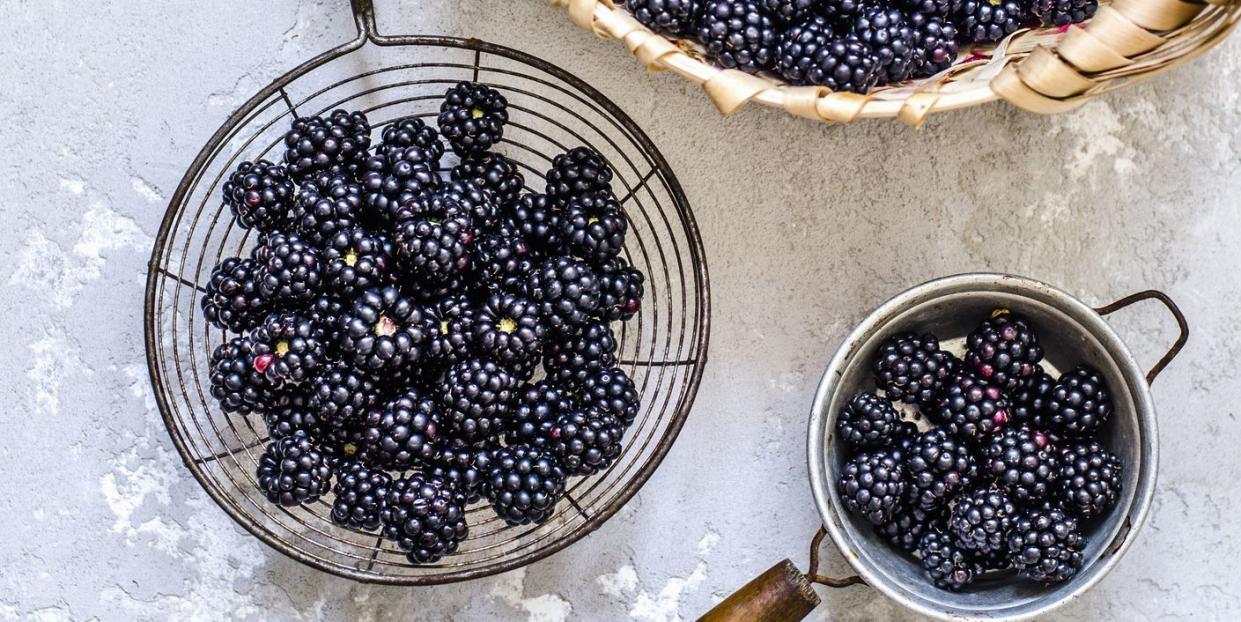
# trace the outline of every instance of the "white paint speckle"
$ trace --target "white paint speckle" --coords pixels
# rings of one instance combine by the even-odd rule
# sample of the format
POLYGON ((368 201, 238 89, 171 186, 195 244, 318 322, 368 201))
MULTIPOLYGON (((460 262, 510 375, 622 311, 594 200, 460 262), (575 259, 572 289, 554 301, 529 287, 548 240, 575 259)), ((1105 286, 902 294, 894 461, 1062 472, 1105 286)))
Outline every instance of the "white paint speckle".
POLYGON ((49 332, 29 345, 31 353, 31 362, 26 372, 28 384, 28 399, 35 412, 40 415, 51 416, 59 414, 61 379, 72 373, 90 373, 79 357, 76 348, 70 344, 63 332, 57 329, 49 332))
POLYGON ((72 178, 62 178, 60 181, 60 187, 65 190, 73 194, 79 195, 84 193, 85 187, 84 180, 72 178))
POLYGON ((632 565, 627 564, 620 567, 617 572, 598 576, 596 580, 601 593, 616 598, 624 598, 633 593, 638 587, 638 577, 636 571, 632 565))
POLYGON ((629 612, 631 619, 649 622, 678 622, 682 619, 679 612, 682 598, 698 589, 707 577, 708 566, 706 557, 720 540, 719 534, 709 528, 697 544, 697 554, 698 560, 692 571, 684 577, 673 576, 668 578, 664 585, 658 592, 653 594, 644 589, 639 592, 629 612))
POLYGON ((131 177, 131 187, 141 197, 152 203, 163 203, 163 195, 159 190, 145 180, 138 177, 131 177))
POLYGON ((490 593, 494 598, 515 609, 523 611, 527 614, 527 622, 565 622, 572 612, 572 604, 557 594, 545 594, 528 598, 524 596, 525 586, 526 568, 523 567, 501 575, 493 586, 490 593))

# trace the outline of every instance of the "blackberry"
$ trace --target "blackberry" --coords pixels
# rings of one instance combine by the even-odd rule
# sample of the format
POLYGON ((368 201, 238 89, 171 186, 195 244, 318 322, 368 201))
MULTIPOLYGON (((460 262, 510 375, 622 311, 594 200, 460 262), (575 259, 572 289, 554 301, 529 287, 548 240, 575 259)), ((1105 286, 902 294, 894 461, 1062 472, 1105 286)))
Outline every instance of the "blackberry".
POLYGON ((573 386, 579 404, 584 407, 592 407, 613 414, 627 427, 636 420, 640 407, 640 397, 633 382, 624 371, 618 368, 590 371, 585 378, 573 386))
POLYGON ((262 232, 274 231, 284 226, 293 203, 295 188, 284 167, 265 160, 242 162, 224 183, 222 188, 224 204, 228 206, 238 226, 244 229, 255 229, 262 232))
POLYGON ((494 230, 483 234, 478 238, 473 247, 472 267, 474 280, 483 287, 492 290, 503 289, 507 282, 523 280, 528 270, 529 247, 519 234, 508 224, 502 224, 494 230))
POLYGON ((947 17, 929 16, 923 13, 913 13, 909 15, 909 20, 915 31, 914 53, 912 65, 913 69, 911 76, 916 79, 933 76, 951 67, 959 55, 959 44, 957 40, 957 26, 947 17))
POLYGON ((546 174, 546 196, 557 205, 563 205, 573 198, 603 191, 610 191, 614 174, 611 167, 600 154, 588 147, 577 147, 554 157, 551 168, 546 174))
POLYGON ((549 378, 562 383, 579 384, 585 381, 591 373, 601 369, 612 368, 616 363, 617 342, 614 334, 606 322, 594 321, 586 323, 578 335, 570 337, 559 337, 548 342, 544 351, 543 364, 549 378))
POLYGON ((537 305, 547 327, 553 335, 575 335, 598 307, 600 296, 599 280, 590 266, 583 262, 569 257, 554 257, 548 259, 528 275, 526 282, 526 295, 537 305))
POLYGON ((843 467, 837 483, 838 492, 846 509, 862 516, 875 525, 881 525, 890 521, 900 508, 908 487, 902 462, 891 449, 880 448, 861 452, 853 456, 843 467))
POLYGON ((307 318, 311 323, 314 335, 324 346, 329 358, 333 360, 339 358, 337 347, 338 318, 347 308, 346 304, 338 298, 326 295, 320 295, 313 299, 305 312, 307 318))
POLYGON ((837 22, 846 22, 861 13, 869 4, 862 0, 823 0, 818 10, 826 17, 837 22))
POLYGON ((707 0, 703 7, 698 27, 698 37, 704 46, 708 57, 726 69, 736 69, 752 74, 773 67, 778 31, 772 20, 758 4, 750 0, 707 0))
POLYGON ((200 302, 204 318, 211 324, 223 329, 240 332, 253 327, 263 318, 268 305, 259 292, 260 266, 256 260, 231 257, 223 260, 213 270, 200 302))
POLYGON ((917 436, 904 451, 906 476, 909 484, 909 501, 915 506, 924 510, 930 510, 944 507, 958 493, 971 487, 978 478, 978 467, 974 457, 967 447, 948 435, 941 429, 931 429, 917 436))
POLYGON ((264 422, 269 435, 274 439, 281 439, 299 432, 303 433, 315 440, 320 439, 323 435, 325 426, 311 397, 300 391, 281 392, 263 413, 264 422))
POLYGON ((1035 415, 1036 424, 1051 431, 1074 437, 1088 436, 1100 429, 1112 413, 1113 405, 1109 389, 1101 374, 1091 366, 1082 364, 1062 375, 1045 397, 1045 408, 1035 415))
POLYGON ((641 271, 631 265, 622 257, 617 257, 599 266, 598 277, 600 288, 600 299, 596 313, 602 319, 609 321, 625 321, 631 318, 639 311, 644 293, 644 276, 641 271))
POLYGON ((391 470, 405 470, 417 464, 425 464, 435 456, 435 446, 440 436, 440 414, 435 401, 416 389, 410 388, 381 407, 370 410, 363 423, 361 458, 370 466, 391 470))
POLYGON ((1025 319, 1002 308, 994 312, 991 318, 984 321, 967 337, 966 365, 979 377, 1007 392, 1017 390, 1024 381, 1035 375, 1038 370, 1037 366, 1043 357, 1043 351, 1035 334, 1025 319))
POLYGON ((317 338, 311 321, 305 317, 294 313, 272 313, 251 334, 254 356, 253 369, 263 375, 276 387, 285 382, 298 383, 311 379, 327 361, 324 344, 317 338))
POLYGON ((563 248, 560 233, 561 208, 555 204, 549 196, 544 194, 529 193, 521 196, 518 201, 510 206, 509 218, 516 231, 530 246, 532 251, 544 254, 560 254, 563 248))
POLYGON ((985 449, 987 470, 995 477, 995 484, 1008 492, 1015 502, 1024 505, 1043 498, 1049 494, 1058 465, 1057 451, 1046 434, 1023 427, 1007 429, 992 437, 990 444, 985 449))
POLYGON ((461 180, 448 183, 436 193, 449 201, 457 205, 472 216, 476 234, 494 229, 499 223, 500 212, 495 198, 481 186, 470 180, 461 180))
POLYGON ((476 310, 474 325, 474 347, 477 352, 504 364, 537 359, 542 349, 545 331, 536 307, 527 299, 510 294, 496 294, 489 296, 476 310))
POLYGON ((480 500, 491 461, 491 450, 477 447, 471 444, 455 439, 448 439, 438 451, 426 473, 444 478, 465 494, 468 504, 480 500))
POLYGON ((387 285, 393 280, 394 256, 395 249, 393 243, 384 234, 374 234, 360 227, 339 231, 325 242, 321 255, 323 263, 323 290, 340 299, 352 300, 366 290, 387 285))
POLYGON ((401 220, 396 227, 397 257, 407 271, 428 279, 443 280, 463 273, 469 268, 471 259, 470 252, 474 242, 474 222, 470 214, 455 202, 442 195, 424 196, 414 200, 402 212, 401 220))
POLYGON ((433 361, 444 364, 453 364, 469 356, 472 351, 475 312, 469 299, 463 295, 451 295, 443 298, 427 309, 428 318, 434 331, 427 347, 428 357, 433 361))
POLYGON ((328 425, 340 426, 345 422, 359 422, 371 408, 377 406, 380 401, 380 392, 369 377, 343 364, 337 363, 328 366, 315 378, 311 385, 310 402, 317 410, 321 419, 328 425))
POLYGON ((608 467, 622 451, 621 439, 625 428, 614 415, 594 409, 573 409, 559 417, 550 429, 550 449, 560 460, 567 474, 585 476, 592 475, 608 467))
POLYGON ((901 416, 890 403, 872 393, 862 392, 854 396, 838 414, 836 429, 843 441, 854 447, 881 446, 889 445, 898 429, 901 416))
POLYGON ((876 84, 880 76, 881 64, 873 51, 854 34, 846 34, 834 38, 816 52, 812 63, 806 73, 806 84, 826 86, 830 91, 845 91, 865 94, 876 84))
POLYGON ((931 18, 935 17, 946 18, 951 11, 952 5, 952 0, 896 0, 895 6, 903 11, 907 17, 912 18, 918 14, 925 18, 931 18))
POLYGON ((299 432, 290 436, 270 442, 259 459, 256 471, 256 480, 259 488, 270 501, 288 507, 314 502, 330 490, 332 473, 326 459, 315 447, 311 438, 299 432))
POLYGON ((819 0, 761 0, 760 5, 769 15, 783 23, 791 23, 812 14, 819 4, 819 0))
POLYGON ((619 255, 624 245, 628 222, 620 205, 609 190, 572 198, 566 204, 560 219, 562 240, 568 254, 597 263, 605 262, 619 255))
POLYGON ((954 0, 953 21, 958 27, 960 34, 966 41, 981 42, 999 41, 1020 28, 1027 19, 1027 13, 1022 4, 1014 0, 954 0))
POLYGON ((444 478, 417 473, 392 482, 381 511, 384 536, 399 546, 412 564, 428 564, 456 551, 459 545, 468 535, 468 526, 465 516, 465 495, 444 478))
POLYGON ((936 407, 932 411, 931 417, 950 434, 964 441, 974 443, 985 442, 990 435, 1004 428, 1009 419, 1009 402, 1000 388, 968 374, 959 374, 947 382, 936 407))
POLYGON ((836 37, 828 19, 819 15, 813 15, 792 26, 782 34, 776 50, 775 69, 788 81, 796 85, 809 85, 814 83, 811 78, 818 68, 816 60, 820 51, 826 49, 836 37))
POLYGON ((502 155, 489 152, 463 159, 451 172, 451 180, 471 182, 480 188, 491 193, 498 206, 508 206, 517 200, 525 185, 524 177, 516 163, 502 155))
POLYGON ((1010 413, 1014 422, 1025 424, 1033 424, 1046 407, 1048 396, 1056 381, 1039 366, 1035 374, 1028 378, 1012 395, 1012 407, 1010 413))
POLYGON ((549 444, 553 427, 562 414, 568 414, 573 406, 568 392, 558 384, 545 380, 535 384, 528 384, 514 392, 514 402, 505 431, 505 441, 509 446, 526 443, 541 449, 549 444))
POLYGON ((909 78, 914 68, 914 52, 917 42, 917 33, 899 9, 883 6, 867 7, 853 22, 852 33, 868 46, 876 58, 879 68, 879 79, 877 84, 885 84, 904 81, 909 78))
POLYGON ((321 286, 321 258, 319 250, 300 238, 297 234, 274 232, 262 237, 258 246, 253 250, 252 257, 258 261, 260 273, 259 294, 274 305, 285 306, 300 304, 313 298, 319 293, 321 286))
POLYGON ((897 422, 896 428, 892 436, 892 442, 888 447, 897 453, 899 459, 903 461, 909 456, 914 444, 920 437, 922 433, 914 422, 902 420, 897 422))
POLYGON ((375 151, 378 155, 389 156, 403 152, 410 148, 420 149, 418 161, 428 165, 432 169, 437 167, 444 152, 444 147, 436 130, 425 123, 421 118, 410 116, 395 120, 384 126, 381 132, 381 142, 375 151))
POLYGON ((382 524, 381 514, 393 479, 388 474, 380 470, 371 470, 361 463, 353 460, 347 460, 338 467, 336 481, 333 490, 335 497, 331 512, 331 518, 334 523, 342 526, 365 531, 376 531, 382 524))
POLYGON ((504 127, 508 121, 507 101, 500 93, 484 85, 468 82, 461 82, 447 91, 441 107, 438 122, 440 131, 454 152, 463 158, 483 153, 499 142, 503 135, 504 127))
POLYGON ((888 338, 881 345, 873 367, 877 386, 889 399, 926 406, 932 406, 957 368, 956 359, 949 353, 940 349, 938 339, 929 333, 920 336, 910 333, 901 333, 888 338))
POLYGON ((356 171, 366 157, 370 144, 370 126, 365 114, 359 111, 351 112, 336 109, 325 119, 317 116, 299 118, 293 121, 291 128, 284 138, 285 149, 284 160, 290 176, 299 183, 320 172, 336 170, 356 171))
POLYGON ((1058 510, 1032 512, 1020 516, 1015 520, 1007 540, 1010 561, 1021 576, 1044 583, 1060 583, 1074 576, 1082 564, 1086 538, 1077 530, 1077 520, 1058 510))
POLYGON ((431 163, 425 162, 426 154, 415 146, 407 149, 393 151, 385 155, 375 155, 366 160, 361 182, 367 196, 366 224, 375 229, 391 229, 396 223, 402 209, 425 194, 435 192, 443 186, 443 182, 431 163))
POLYGON ((487 497, 497 515, 511 525, 543 522, 552 516, 559 501, 564 494, 566 475, 563 467, 557 458, 548 451, 525 445, 497 448, 492 455, 485 486, 487 497))
POLYGON ((1000 490, 992 488, 977 490, 960 496, 952 508, 948 520, 948 527, 958 545, 979 555, 984 555, 1004 550, 1006 546, 1006 537, 1016 516, 1017 509, 1007 494, 1000 490))
POLYGON ((510 406, 509 402, 514 382, 509 372, 494 361, 487 359, 467 359, 451 367, 446 374, 441 385, 441 400, 445 410, 445 421, 450 435, 468 442, 482 441, 493 437, 500 432, 510 406))
POLYGON ((915 551, 924 534, 934 530, 942 530, 944 526, 944 516, 941 510, 929 511, 914 507, 904 507, 897 512, 890 521, 881 525, 875 526, 876 532, 896 547, 906 551, 915 551))
POLYGON ((1082 519, 1089 519, 1103 514, 1117 502, 1122 486, 1123 466, 1119 459, 1094 441, 1069 444, 1061 450, 1059 457, 1059 470, 1056 476, 1056 495, 1064 510, 1082 519))
POLYGON ((369 290, 355 300, 351 309, 341 315, 338 321, 338 346, 341 353, 355 368, 371 373, 399 369, 421 360, 433 331, 422 308, 404 296, 394 287, 369 290))
POLYGON ((514 384, 526 382, 532 379, 539 370, 541 365, 540 361, 537 357, 532 359, 515 361, 508 363, 504 365, 505 369, 509 371, 514 384))
POLYGON ((247 414, 253 411, 262 411, 267 408, 274 396, 275 385, 260 371, 255 366, 254 342, 248 337, 236 337, 217 347, 211 356, 209 378, 211 395, 218 400, 222 410, 227 413, 247 414))
POLYGON ((936 587, 951 591, 959 591, 970 584, 979 575, 983 573, 983 568, 975 561, 971 552, 960 547, 945 533, 938 531, 930 531, 923 536, 917 548, 924 574, 936 587))
POLYGON ((1031 10, 1043 26, 1052 26, 1061 27, 1082 22, 1090 18, 1097 12, 1098 6, 1097 0, 1034 0, 1031 10))
POLYGON ((625 3, 629 11, 637 21, 658 33, 673 36, 685 36, 692 33, 702 0, 626 0, 625 3))
POLYGON ((314 183, 304 184, 297 198, 289 223, 302 238, 317 246, 321 246, 339 233, 351 229, 362 217, 364 198, 364 188, 344 174, 320 175, 314 183))

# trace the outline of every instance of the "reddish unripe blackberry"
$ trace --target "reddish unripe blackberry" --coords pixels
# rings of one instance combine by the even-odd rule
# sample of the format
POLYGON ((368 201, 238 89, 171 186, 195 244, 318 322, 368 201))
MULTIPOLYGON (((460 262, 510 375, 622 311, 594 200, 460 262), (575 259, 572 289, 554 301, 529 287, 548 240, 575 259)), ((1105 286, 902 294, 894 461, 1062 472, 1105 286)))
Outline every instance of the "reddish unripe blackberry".
POLYGON ((966 338, 967 351, 964 359, 967 366, 974 374, 1005 391, 1015 391, 1028 379, 1039 372, 1038 363, 1043 359, 1043 348, 1038 342, 1037 336, 1026 319, 1005 309, 997 309, 990 318, 984 321, 966 338))

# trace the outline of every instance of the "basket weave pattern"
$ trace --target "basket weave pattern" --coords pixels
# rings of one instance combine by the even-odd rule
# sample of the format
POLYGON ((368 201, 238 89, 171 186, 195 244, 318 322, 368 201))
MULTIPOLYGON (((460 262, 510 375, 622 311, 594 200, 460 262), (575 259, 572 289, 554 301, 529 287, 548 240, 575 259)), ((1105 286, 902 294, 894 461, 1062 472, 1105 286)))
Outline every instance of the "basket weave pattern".
POLYGON ((776 80, 713 66, 690 48, 647 29, 611 0, 549 0, 554 7, 566 8, 573 23, 601 37, 619 40, 651 72, 670 70, 701 85, 721 113, 731 114, 752 100, 803 117, 829 122, 848 123, 861 118, 896 117, 911 126, 919 126, 930 113, 972 106, 1001 98, 1024 109, 1044 114, 1072 110, 1094 97, 1111 92, 1193 58, 1221 42, 1241 19, 1241 0, 1210 0, 1201 3, 1178 0, 1115 0, 1103 6, 1089 22, 1067 28, 1020 31, 991 50, 980 50, 941 74, 906 85, 877 89, 866 95, 830 91, 823 87, 786 85, 776 80))

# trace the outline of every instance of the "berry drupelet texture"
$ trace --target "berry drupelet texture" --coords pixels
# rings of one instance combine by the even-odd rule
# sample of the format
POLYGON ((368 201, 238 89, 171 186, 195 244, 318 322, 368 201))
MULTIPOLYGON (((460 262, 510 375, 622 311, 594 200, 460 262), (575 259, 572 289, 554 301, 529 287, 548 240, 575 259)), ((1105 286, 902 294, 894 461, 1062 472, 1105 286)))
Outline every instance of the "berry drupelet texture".
POLYGON ((488 152, 464 159, 450 172, 453 181, 468 181, 491 193, 496 203, 501 207, 510 205, 517 200, 525 185, 524 176, 515 162, 499 154, 488 152))
POLYGON ((481 447, 455 439, 448 439, 438 450, 429 467, 425 470, 428 474, 444 478, 465 495, 468 503, 472 503, 481 499, 486 478, 490 469, 492 449, 481 447))
POLYGON ((881 525, 889 522, 900 508, 907 491, 907 484, 903 464, 898 455, 890 449, 881 448, 860 452, 844 464, 837 482, 837 490, 846 509, 863 517, 875 525, 881 525))
POLYGON ((614 415, 594 409, 573 409, 559 416, 550 429, 550 449, 560 459, 565 471, 570 475, 592 475, 611 465, 622 449, 621 442, 625 427, 614 415))
POLYGON ((1020 575, 1035 581, 1046 583, 1059 583, 1073 577, 1082 565, 1086 539, 1078 530, 1077 520, 1059 510, 1031 511, 1020 516, 1015 520, 1007 539, 1009 559, 1020 575))
POLYGON ((509 371, 494 360, 477 358, 464 360, 450 368, 443 379, 440 392, 448 435, 469 442, 485 441, 499 434, 511 406, 510 402, 514 381, 509 371))
POLYGON ((596 263, 606 262, 619 255, 623 248, 628 227, 628 222, 620 205, 610 191, 601 191, 572 198, 565 204, 560 218, 561 240, 568 254, 596 263))
POLYGON ((376 531, 382 524, 381 514, 392 482, 391 476, 381 470, 372 470, 356 460, 347 460, 337 467, 335 484, 333 490, 335 496, 331 512, 332 521, 341 526, 364 531, 376 531))
POLYGON ((436 455, 436 445, 440 436, 440 413, 436 400, 417 389, 410 387, 380 408, 370 410, 363 423, 361 457, 368 465, 388 470, 405 470, 415 465, 429 463, 436 455))
POLYGON ((778 27, 759 4, 752 0, 706 0, 698 24, 698 36, 706 50, 707 56, 724 68, 740 70, 749 73, 756 73, 773 66, 778 38, 778 27))
POLYGON ((324 242, 321 254, 323 265, 323 291, 337 299, 352 300, 367 290, 390 284, 394 278, 394 245, 386 235, 369 231, 360 227, 355 227, 338 232, 324 242))
POLYGON ((819 68, 816 60, 821 51, 827 48, 836 37, 828 18, 818 15, 813 15, 802 20, 783 32, 777 45, 775 57, 775 68, 785 79, 796 85, 812 85, 812 77, 819 74, 815 71, 819 68))
POLYGON ((586 373, 583 380, 572 386, 581 407, 593 407, 614 415, 627 427, 633 423, 639 414, 640 400, 635 384, 624 371, 619 368, 601 369, 586 373))
POLYGON ((886 84, 903 81, 909 78, 914 69, 914 55, 917 42, 917 33, 902 11, 888 6, 879 5, 865 8, 854 20, 851 32, 870 48, 878 63, 879 79, 877 84, 886 84))
POLYGON ((931 334, 917 335, 909 333, 901 333, 886 339, 880 347, 873 369, 877 385, 889 399, 912 404, 932 405, 957 368, 957 361, 951 354, 940 349, 938 338, 931 334))
POLYGON ((558 205, 563 205, 573 198, 603 191, 610 191, 614 172, 600 154, 587 147, 577 147, 555 157, 546 177, 546 196, 558 205))
POLYGON ((260 295, 275 307, 286 307, 305 304, 320 293, 322 276, 320 250, 295 233, 272 232, 261 237, 251 256, 258 262, 260 278, 258 283, 260 295))
POLYGON ((587 263, 568 257, 554 257, 548 259, 528 275, 525 286, 527 297, 537 305, 546 327, 552 335, 572 335, 578 333, 599 305, 600 295, 600 284, 594 270, 587 263))
POLYGON ((430 360, 442 365, 450 365, 469 357, 472 351, 475 315, 475 308, 469 297, 461 294, 453 294, 442 298, 426 309, 427 316, 433 332, 427 346, 427 355, 430 360))
POLYGON ((485 487, 488 499, 497 515, 511 525, 541 523, 550 518, 564 493, 567 476, 561 462, 549 451, 526 445, 497 448, 492 455, 485 487))
POLYGON ((681 36, 691 34, 694 28, 699 9, 704 0, 625 0, 626 7, 639 22, 651 29, 662 34, 673 36, 681 36))
POLYGON ((218 346, 211 356, 209 364, 210 393, 218 402, 225 413, 247 414, 254 411, 264 411, 274 399, 276 386, 255 366, 256 356, 253 341, 248 337, 236 337, 218 346))
POLYGON ((508 445, 527 444, 540 448, 547 447, 550 442, 552 429, 561 416, 569 413, 573 406, 569 391, 557 383, 549 380, 544 380, 537 383, 525 385, 514 392, 514 401, 505 429, 505 440, 508 445))
POLYGON ((387 156, 413 148, 421 150, 421 156, 418 160, 433 168, 437 167, 444 152, 444 147, 435 128, 428 126, 420 117, 404 117, 393 121, 383 127, 380 142, 375 151, 377 155, 387 156))
POLYGON ((1082 22, 1094 16, 1099 6, 1097 0, 1034 0, 1032 8, 1033 13, 1043 26, 1050 26, 1061 27, 1082 22))
POLYGON ((912 552, 916 550, 923 536, 931 531, 936 530, 942 531, 945 524, 945 513, 941 510, 924 510, 920 508, 907 506, 899 510, 889 522, 875 526, 875 531, 893 545, 902 550, 912 552))
POLYGON ((838 414, 836 429, 843 441, 854 447, 872 447, 890 445, 898 431, 901 418, 900 413, 887 401, 872 393, 862 392, 854 396, 838 414))
POLYGON ((931 417, 947 432, 957 438, 970 443, 981 443, 994 433, 1004 428, 1009 419, 1009 405, 1007 397, 999 388, 969 374, 958 374, 947 382, 936 407, 931 410, 931 417))
POLYGON ((260 489, 270 501, 288 507, 313 502, 330 490, 332 473, 325 457, 316 447, 311 438, 300 432, 268 444, 258 462, 256 480, 260 489))
POLYGON ((536 305, 525 298, 511 294, 494 293, 489 296, 477 307, 474 319, 474 350, 482 356, 491 358, 504 365, 537 359, 541 353, 546 332, 536 305))
POLYGON ((299 183, 309 179, 318 173, 336 170, 355 174, 367 156, 370 145, 370 126, 365 114, 359 111, 350 112, 335 110, 325 119, 317 116, 297 118, 284 138, 284 161, 291 179, 299 183))
POLYGON ((619 256, 599 266, 597 273, 600 287, 600 297, 596 314, 602 319, 608 321, 627 321, 639 312, 644 294, 644 286, 645 278, 642 272, 628 263, 624 258, 619 256))
POLYGON ((312 322, 306 317, 293 313, 272 313, 251 334, 254 356, 253 368, 265 376, 274 387, 286 382, 300 383, 311 379, 327 361, 325 345, 318 338, 312 322))
POLYGON ((463 274, 470 268, 471 252, 475 239, 474 220, 472 214, 457 202, 442 194, 424 195, 407 203, 396 218, 395 239, 398 260, 405 271, 426 279, 442 281, 463 274))
POLYGON ((295 187, 284 166, 274 164, 264 159, 254 162, 242 162, 222 186, 224 204, 230 209, 238 226, 263 232, 275 231, 285 226, 295 195, 295 187))
POLYGON ((252 328, 265 316, 268 305, 259 290, 260 266, 255 259, 231 257, 223 260, 213 270, 200 302, 204 318, 212 324, 222 329, 240 332, 252 328))
POLYGON ((263 411, 263 419, 269 435, 274 439, 280 439, 300 432, 317 441, 323 437, 325 426, 310 396, 298 390, 280 392, 269 407, 263 411))
POLYGON ((427 344, 433 332, 423 308, 401 294, 397 288, 389 286, 368 291, 354 301, 352 307, 341 315, 338 321, 338 348, 346 360, 358 370, 370 373, 395 370, 417 362, 423 358, 427 344))
POLYGON ((1028 18, 1028 12, 1021 3, 1014 0, 955 0, 952 19, 958 27, 962 37, 968 41, 981 42, 993 42, 998 41, 1019 29, 1028 18))
POLYGON ((444 478, 418 473, 392 482, 381 511, 384 536, 404 550, 409 561, 414 565, 434 563, 446 555, 453 553, 468 535, 468 525, 465 518, 466 495, 444 478))
POLYGON ((364 188, 345 173, 325 174, 317 175, 313 183, 304 183, 298 195, 290 219, 290 226, 305 240, 318 247, 322 247, 325 242, 340 232, 350 230, 362 219, 365 200, 364 188))
POLYGON ((1043 349, 1028 321, 1020 315, 1001 309, 994 312, 991 318, 983 321, 967 338, 967 351, 964 359, 967 367, 980 378, 1007 391, 1014 391, 1039 371, 1038 365, 1043 357, 1043 349))
POLYGON ((1027 424, 1035 424, 1036 419, 1045 409, 1047 405, 1047 398, 1056 381, 1039 366, 1038 370, 1015 391, 1011 395, 1012 399, 1011 418, 1014 423, 1027 424))
POLYGON ((1068 436, 1079 437, 1092 435, 1104 425, 1111 415, 1113 407, 1110 391, 1100 372, 1089 365, 1082 364, 1062 375, 1045 397, 1045 406, 1035 417, 1036 424, 1051 431, 1068 436))
POLYGON ((560 235, 560 223, 562 208, 546 194, 530 193, 523 195, 507 209, 507 217, 515 231, 530 247, 530 252, 546 255, 562 254, 563 247, 560 235))
POLYGON ((557 338, 549 341, 544 351, 543 362, 548 377, 562 383, 579 384, 587 380, 590 374, 599 370, 613 367, 616 362, 617 341, 613 332, 606 322, 592 321, 584 325, 578 335, 557 338))
POLYGON ((1119 458, 1094 441, 1070 443, 1062 449, 1059 456, 1059 470, 1056 476, 1056 497, 1065 511, 1083 519, 1088 519, 1102 515, 1116 503, 1122 488, 1123 466, 1119 458))
POLYGON ((1045 498, 1052 489, 1058 465, 1058 452, 1046 433, 1025 428, 1009 428, 992 437, 989 445, 985 446, 985 467, 995 479, 995 484, 1007 491, 1015 502, 1023 505, 1045 498))
POLYGON ((918 435, 903 452, 906 476, 909 486, 909 501, 915 507, 925 510, 932 510, 945 507, 953 497, 970 487, 978 477, 978 468, 974 456, 966 446, 940 429, 932 429, 918 435))
POLYGON ((498 143, 503 136, 505 126, 508 121, 508 106, 506 98, 497 91, 484 85, 468 82, 462 82, 447 90, 438 118, 438 125, 441 134, 455 153, 463 158, 482 154, 498 143))
POLYGON ((1017 508, 1009 496, 997 488, 975 490, 959 497, 952 508, 948 520, 948 527, 956 543, 978 555, 984 555, 1004 551, 1007 545, 1006 538, 1017 513, 1017 508))
POLYGON ((973 582, 975 578, 983 572, 983 568, 975 561, 972 553, 956 544, 948 534, 934 529, 922 536, 917 548, 924 574, 931 583, 942 590, 959 591, 973 582))

